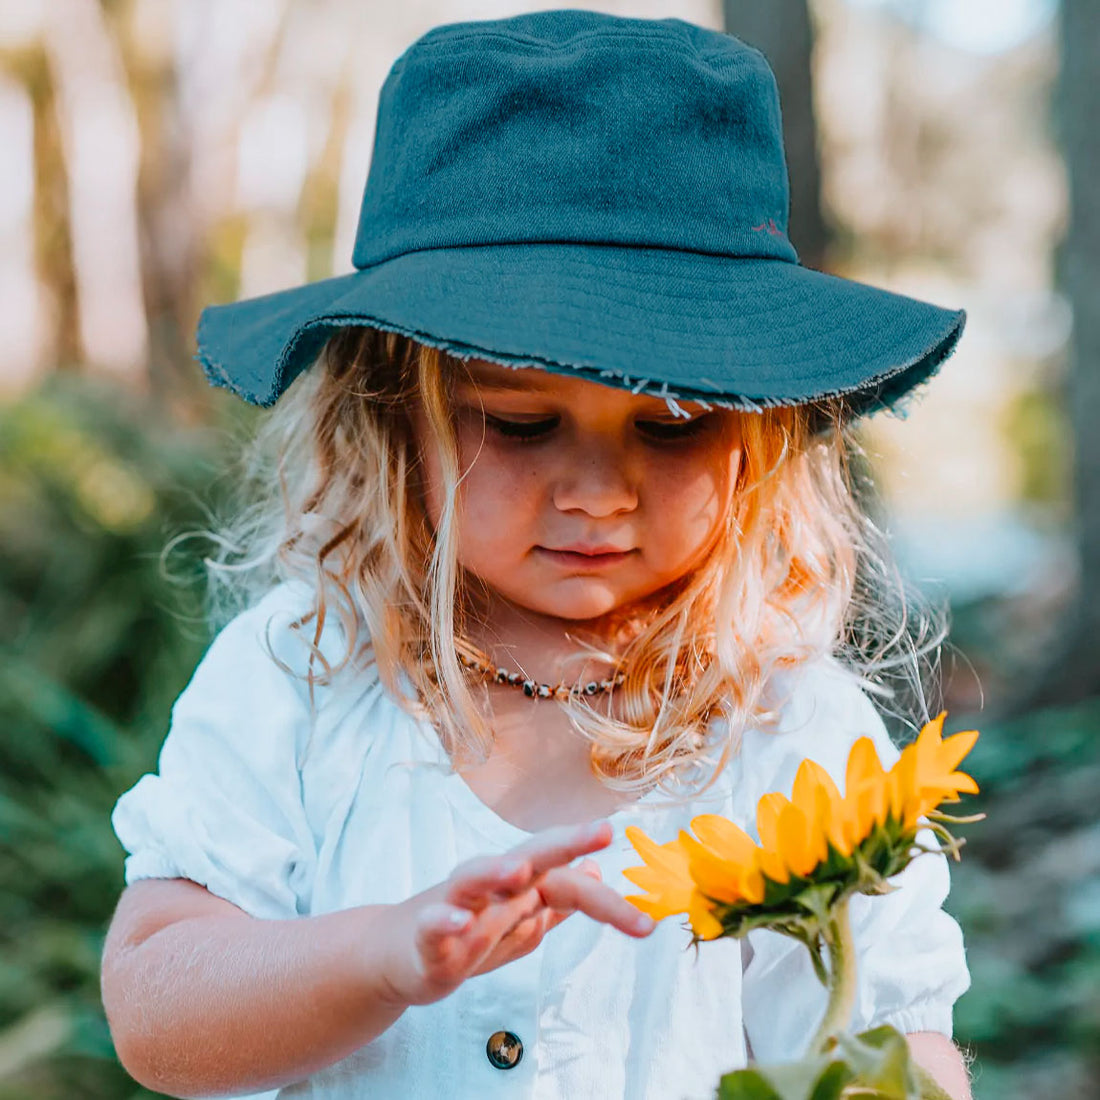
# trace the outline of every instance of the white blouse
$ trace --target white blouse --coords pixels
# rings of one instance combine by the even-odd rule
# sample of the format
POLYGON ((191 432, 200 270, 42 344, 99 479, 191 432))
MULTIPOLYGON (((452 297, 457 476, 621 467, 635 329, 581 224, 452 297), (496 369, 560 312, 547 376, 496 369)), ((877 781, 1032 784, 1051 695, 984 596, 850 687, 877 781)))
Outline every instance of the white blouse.
MULTIPOLYGON (((156 774, 145 775, 117 801, 111 824, 127 853, 124 881, 185 876, 261 920, 305 917, 368 904, 398 902, 445 879, 457 864, 477 854, 503 852, 531 835, 496 815, 450 766, 433 728, 402 712, 373 674, 314 692, 318 710, 311 740, 308 685, 285 674, 262 649, 266 626, 273 651, 292 668, 305 669, 305 647, 284 626, 309 605, 304 588, 283 584, 218 634, 175 704, 156 774)), ((826 995, 798 941, 767 931, 701 944, 697 956, 680 919, 666 919, 643 941, 576 914, 554 929, 532 954, 470 980, 435 1005, 411 1007, 381 1036, 319 1073, 263 1097, 339 1100, 441 1096, 543 1100, 700 1100, 712 1096, 720 1075, 747 1063, 790 1060, 802 1054, 824 1010, 826 995), (498 1069, 487 1054, 487 1040, 502 1030, 517 1036, 523 1054, 512 1068, 498 1069)), ((611 816, 616 838, 596 856, 605 882, 622 894, 638 891, 620 872, 641 862, 622 832, 632 822, 663 843, 702 811, 726 814, 755 837, 755 803, 769 790, 790 794, 798 764, 808 755, 826 768, 842 788, 848 750, 859 736, 870 735, 886 767, 898 759, 880 718, 852 674, 832 659, 792 672, 780 733, 747 729, 740 750, 707 793, 686 806, 654 792, 611 816)), ((891 881, 902 888, 886 896, 855 895, 850 906, 860 963, 854 1030, 889 1023, 904 1032, 930 1030, 952 1035, 952 1004, 970 985, 960 928, 941 907, 950 886, 947 859, 927 854, 891 881)), ((321 648, 336 660, 342 649, 338 626, 327 627, 321 648)))

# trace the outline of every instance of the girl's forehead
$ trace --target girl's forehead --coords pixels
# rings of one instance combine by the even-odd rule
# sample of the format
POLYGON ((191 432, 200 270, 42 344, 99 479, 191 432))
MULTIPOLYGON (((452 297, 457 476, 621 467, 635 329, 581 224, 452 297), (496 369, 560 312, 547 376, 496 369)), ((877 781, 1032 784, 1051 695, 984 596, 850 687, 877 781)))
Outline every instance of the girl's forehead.
POLYGON ((480 359, 470 359, 465 364, 466 370, 458 372, 459 381, 468 383, 472 382, 480 388, 488 388, 521 391, 537 390, 548 391, 584 380, 570 378, 533 367, 510 367, 480 359))
POLYGON ((568 401, 615 401, 643 407, 664 408, 666 404, 663 399, 649 395, 635 395, 624 389, 605 385, 592 380, 555 373, 534 367, 508 367, 485 360, 473 359, 466 362, 466 370, 458 374, 460 384, 472 385, 480 390, 545 395, 568 401))

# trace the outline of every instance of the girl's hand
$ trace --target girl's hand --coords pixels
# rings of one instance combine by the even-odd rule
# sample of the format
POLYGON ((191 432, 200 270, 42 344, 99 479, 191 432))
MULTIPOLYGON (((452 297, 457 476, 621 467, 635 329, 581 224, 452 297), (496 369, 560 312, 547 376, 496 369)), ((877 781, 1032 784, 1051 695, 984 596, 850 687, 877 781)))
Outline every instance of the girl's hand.
POLYGON ((548 931, 577 911, 638 938, 648 935, 656 924, 602 883, 598 867, 592 860, 571 868, 572 860, 610 845, 612 828, 606 821, 583 826, 546 829, 500 857, 477 857, 458 866, 446 881, 393 907, 390 915, 395 944, 385 983, 396 1004, 428 1004, 443 998, 470 977, 487 972, 534 951, 548 931))

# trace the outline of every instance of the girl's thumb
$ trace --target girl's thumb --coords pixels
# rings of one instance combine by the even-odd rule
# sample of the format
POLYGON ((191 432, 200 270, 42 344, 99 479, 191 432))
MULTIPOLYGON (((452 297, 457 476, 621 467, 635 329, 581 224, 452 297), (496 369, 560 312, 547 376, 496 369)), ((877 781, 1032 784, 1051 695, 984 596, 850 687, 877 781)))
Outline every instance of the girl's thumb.
POLYGON ((602 875, 598 863, 591 859, 584 859, 578 866, 579 870, 598 881, 602 881, 602 875))

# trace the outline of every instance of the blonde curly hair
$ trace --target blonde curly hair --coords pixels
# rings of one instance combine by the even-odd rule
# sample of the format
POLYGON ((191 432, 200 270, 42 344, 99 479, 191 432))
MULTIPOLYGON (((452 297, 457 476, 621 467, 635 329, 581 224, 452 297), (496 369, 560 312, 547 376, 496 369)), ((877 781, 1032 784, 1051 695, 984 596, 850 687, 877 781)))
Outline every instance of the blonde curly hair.
MULTIPOLYGON (((396 333, 351 326, 337 330, 241 451, 240 498, 212 532, 217 552, 207 560, 209 617, 219 627, 282 580, 304 580, 314 592, 314 608, 292 626, 309 649, 309 690, 374 663, 381 684, 412 716, 431 720, 453 762, 483 760, 492 744, 482 684, 472 684, 455 653, 477 610, 477 579, 463 572, 455 552, 455 510, 460 469, 450 407, 451 386, 466 368, 461 358, 396 333), (438 444, 446 502, 435 529, 427 519, 411 418, 412 401, 420 399, 438 444), (340 662, 330 664, 318 645, 326 622, 336 618, 346 645, 340 662)), ((884 537, 863 507, 870 480, 853 476, 851 457, 860 453, 841 397, 820 402, 733 413, 741 417, 742 458, 732 507, 704 564, 642 605, 623 610, 616 624, 624 679, 613 718, 580 694, 560 703, 576 731, 590 742, 593 771, 610 787, 626 792, 706 786, 717 776, 748 726, 773 727, 781 710, 765 690, 777 670, 832 655, 856 673, 870 692, 899 706, 894 717, 914 727, 928 720, 925 679, 936 672, 948 613, 902 581, 884 537)))

